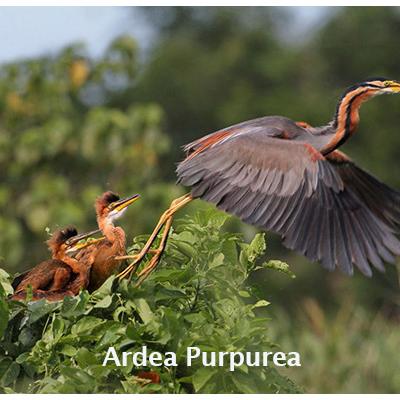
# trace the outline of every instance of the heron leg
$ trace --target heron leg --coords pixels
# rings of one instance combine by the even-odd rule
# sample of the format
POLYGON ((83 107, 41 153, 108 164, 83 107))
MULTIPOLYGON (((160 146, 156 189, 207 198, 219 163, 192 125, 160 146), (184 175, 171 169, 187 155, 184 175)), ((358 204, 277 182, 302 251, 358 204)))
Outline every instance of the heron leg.
MULTIPOLYGON (((117 256, 116 255, 115 260, 119 260, 136 259, 138 257, 138 253, 137 255, 131 255, 117 256)), ((158 251, 155 249, 149 249, 147 253, 148 254, 154 254, 158 251)))
POLYGON ((143 259, 150 249, 164 225, 167 229, 164 232, 163 238, 161 240, 160 247, 155 250, 155 254, 152 259, 154 258, 154 262, 150 261, 151 264, 155 263, 157 265, 162 252, 165 247, 166 242, 170 228, 171 228, 173 216, 177 211, 187 204, 193 199, 190 193, 174 200, 169 207, 161 216, 155 228, 143 248, 137 255, 129 256, 122 256, 126 259, 134 259, 120 274, 116 275, 121 279, 126 277, 134 272, 139 264, 143 259))
POLYGON ((167 240, 172 226, 173 216, 171 216, 166 222, 159 246, 155 251, 153 256, 147 265, 142 269, 138 275, 138 280, 135 284, 135 287, 138 287, 151 273, 157 266, 166 247, 167 240))

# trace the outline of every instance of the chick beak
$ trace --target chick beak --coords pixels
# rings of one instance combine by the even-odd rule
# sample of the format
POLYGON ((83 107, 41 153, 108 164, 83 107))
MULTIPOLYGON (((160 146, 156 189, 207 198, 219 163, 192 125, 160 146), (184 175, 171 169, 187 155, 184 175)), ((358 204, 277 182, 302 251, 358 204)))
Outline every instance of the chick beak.
POLYGON ((104 235, 103 237, 97 238, 92 238, 88 240, 85 242, 79 243, 79 242, 73 245, 69 246, 67 250, 66 251, 67 254, 72 254, 77 252, 78 251, 91 245, 95 245, 105 239, 104 235))
POLYGON ((72 237, 65 242, 65 243, 67 246, 71 246, 80 241, 87 238, 100 232, 100 230, 99 229, 83 233, 72 237))
POLYGON ((115 202, 111 205, 111 210, 114 211, 118 212, 121 211, 133 203, 140 198, 140 195, 139 194, 135 194, 135 195, 129 197, 115 202))
POLYGON ((85 242, 79 243, 80 241, 85 239, 100 232, 100 230, 95 230, 88 232, 77 235, 69 239, 64 243, 67 247, 66 253, 68 254, 77 252, 79 250, 104 239, 104 237, 94 239, 94 238, 91 239, 85 242))

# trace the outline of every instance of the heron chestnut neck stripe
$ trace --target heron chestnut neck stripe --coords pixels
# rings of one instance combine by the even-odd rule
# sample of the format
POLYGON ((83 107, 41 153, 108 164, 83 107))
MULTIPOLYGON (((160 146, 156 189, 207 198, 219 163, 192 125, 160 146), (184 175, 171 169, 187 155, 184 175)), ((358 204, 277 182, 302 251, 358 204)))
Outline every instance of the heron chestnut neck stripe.
POLYGON ((368 85, 362 84, 359 86, 353 87, 346 92, 338 103, 333 123, 333 126, 336 132, 333 138, 320 152, 325 155, 340 147, 355 131, 359 122, 359 109, 362 103, 375 95, 377 91, 372 88, 379 88, 379 86, 370 84, 368 85))

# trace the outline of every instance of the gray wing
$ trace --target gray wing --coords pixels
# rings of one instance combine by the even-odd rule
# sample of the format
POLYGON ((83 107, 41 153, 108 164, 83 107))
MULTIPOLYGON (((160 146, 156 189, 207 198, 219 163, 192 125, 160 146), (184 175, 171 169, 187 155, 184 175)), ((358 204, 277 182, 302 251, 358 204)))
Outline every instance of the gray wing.
POLYGON ((331 271, 337 266, 348 274, 353 274, 353 263, 366 275, 372 275, 370 264, 383 271, 383 261, 394 262, 394 256, 400 254, 400 243, 396 236, 399 231, 400 195, 363 171, 350 167, 358 180, 356 184, 351 173, 343 171, 344 163, 334 159, 326 159, 309 144, 280 139, 274 133, 257 131, 253 133, 234 134, 215 143, 210 143, 193 156, 189 156, 177 166, 178 181, 192 188, 192 195, 215 204, 218 208, 235 215, 250 224, 280 234, 284 240, 284 245, 299 252, 312 260, 318 260, 331 271), (378 189, 374 199, 370 196, 378 189))

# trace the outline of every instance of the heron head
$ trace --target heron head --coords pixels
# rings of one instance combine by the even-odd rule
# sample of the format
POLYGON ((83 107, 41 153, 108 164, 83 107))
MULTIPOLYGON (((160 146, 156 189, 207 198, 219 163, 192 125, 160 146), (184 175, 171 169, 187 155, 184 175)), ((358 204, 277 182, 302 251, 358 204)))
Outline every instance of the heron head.
POLYGON ((56 254, 61 251, 65 251, 68 246, 68 241, 72 241, 72 238, 77 237, 78 233, 75 227, 71 226, 55 231, 52 235, 51 238, 46 241, 47 245, 52 254, 56 254))
POLYGON ((384 80, 383 87, 384 85, 383 91, 389 93, 400 93, 400 82, 395 80, 386 80, 385 82, 384 80))
POLYGON ((360 84, 360 86, 363 86, 368 88, 373 92, 377 94, 392 93, 399 93, 400 91, 400 81, 387 79, 388 78, 371 78, 360 84))
POLYGON ((127 207, 140 198, 139 193, 121 200, 119 196, 115 192, 107 191, 100 196, 96 201, 96 213, 98 218, 107 219, 111 222, 116 219, 120 218, 125 212, 127 207))

